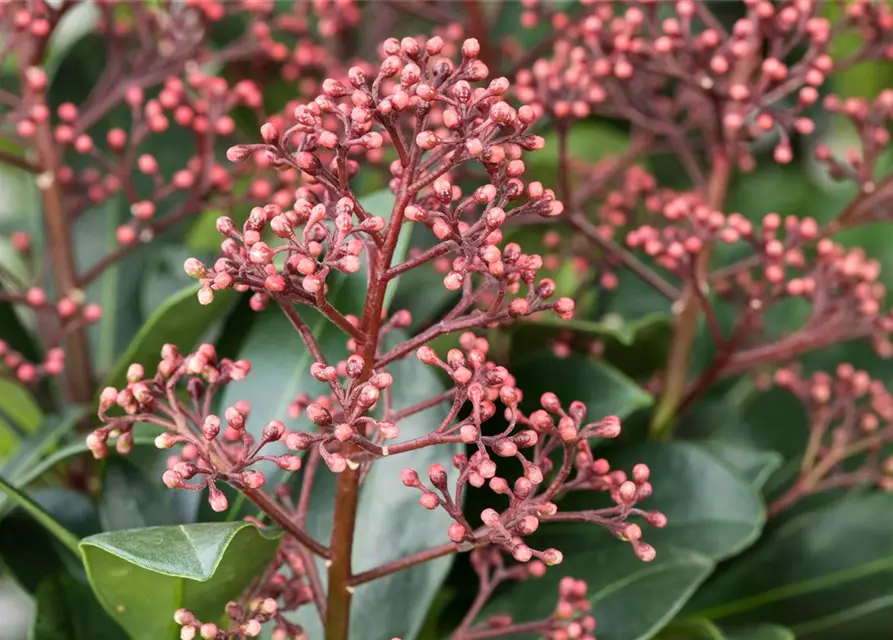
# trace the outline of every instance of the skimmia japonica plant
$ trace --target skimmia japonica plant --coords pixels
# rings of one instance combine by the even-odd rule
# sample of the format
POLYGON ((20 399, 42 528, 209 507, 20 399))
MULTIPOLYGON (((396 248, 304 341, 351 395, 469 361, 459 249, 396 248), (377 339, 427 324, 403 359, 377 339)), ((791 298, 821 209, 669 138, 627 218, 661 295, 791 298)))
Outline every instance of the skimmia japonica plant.
POLYGON ((885 306, 887 240, 893 204, 889 132, 893 109, 893 6, 869 1, 403 2, 30 1, 0 4, 0 188, 10 193, 0 211, 0 473, 0 574, 34 610, 28 632, 0 627, 10 637, 48 638, 405 640, 882 637, 893 623, 893 604, 885 587, 893 550, 893 399, 887 385, 893 315, 885 306))

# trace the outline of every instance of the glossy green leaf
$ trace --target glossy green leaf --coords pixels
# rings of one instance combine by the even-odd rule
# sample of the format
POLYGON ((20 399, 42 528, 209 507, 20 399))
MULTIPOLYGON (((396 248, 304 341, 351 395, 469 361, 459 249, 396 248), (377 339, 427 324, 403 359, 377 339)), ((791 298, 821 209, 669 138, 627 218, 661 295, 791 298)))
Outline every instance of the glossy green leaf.
MULTIPOLYGON (((113 264, 85 288, 87 300, 102 306, 102 316, 99 322, 89 327, 88 332, 96 371, 103 372, 112 366, 141 326, 143 319, 139 302, 141 278, 144 270, 148 247, 140 246, 125 258, 113 264)), ((128 205, 122 196, 113 196, 101 204, 84 211, 77 219, 73 227, 73 237, 78 261, 77 268, 83 272, 94 266, 96 262, 119 247, 116 237, 117 228, 132 217, 128 205)))
MULTIPOLYGON (((39 463, 42 457, 64 437, 72 431, 85 413, 83 409, 72 407, 60 415, 55 414, 44 416, 36 431, 23 441, 19 451, 0 470, 3 476, 15 483, 21 482, 22 476, 39 463)), ((4 501, 0 499, 0 506, 4 501)))
POLYGON ((553 314, 543 315, 534 319, 523 319, 521 323, 542 326, 547 326, 562 330, 566 330, 613 339, 625 346, 632 345, 638 332, 654 324, 666 323, 668 318, 665 314, 653 313, 636 320, 627 322, 619 316, 613 314, 609 314, 599 321, 580 320, 576 319, 564 320, 559 318, 553 314))
POLYGON ((221 239, 220 233, 216 230, 216 222, 219 217, 225 214, 223 210, 216 209, 204 211, 195 217, 194 221, 184 239, 184 246, 193 251, 215 251, 219 250, 221 239))
POLYGON ((790 393, 785 390, 776 388, 766 392, 751 394, 741 408, 741 422, 733 421, 721 427, 716 433, 717 438, 727 442, 760 450, 770 450, 778 452, 786 459, 801 456, 808 436, 808 425, 802 404, 790 393), (777 428, 779 424, 785 424, 785 429, 777 428))
POLYGON ((167 304, 168 300, 185 290, 196 287, 196 280, 185 273, 183 265, 188 258, 193 257, 200 259, 206 264, 213 263, 219 253, 219 246, 215 251, 199 253, 179 244, 158 242, 147 256, 140 286, 140 309, 143 317, 150 318, 160 308, 167 304))
MULTIPOLYGON (((713 561, 696 553, 668 548, 660 551, 652 563, 644 563, 620 542, 608 536, 603 536, 597 550, 566 554, 562 565, 548 571, 543 578, 526 580, 496 599, 483 614, 508 613, 518 622, 539 620, 552 614, 557 600, 557 586, 561 577, 569 576, 587 581, 592 616, 596 617, 598 640, 646 640, 653 637, 680 609, 713 569, 713 561)), ((516 635, 517 640, 536 637, 532 635, 516 635)))
MULTIPOLYGON (((288 422, 288 408, 298 392, 306 392, 312 396, 329 392, 328 386, 314 379, 309 372, 313 359, 299 335, 279 307, 271 303, 266 310, 255 315, 250 332, 238 352, 238 357, 252 362, 252 372, 242 381, 227 386, 222 395, 221 409, 242 400, 249 402, 252 408, 247 427, 256 438, 270 420, 276 419, 288 422)), ((332 360, 346 356, 346 338, 339 328, 313 309, 298 306, 297 311, 308 325, 324 353, 332 360)), ((362 311, 364 285, 359 278, 334 278, 328 298, 342 313, 358 313, 362 311)), ((239 493, 226 515, 231 520, 241 517, 245 498, 239 493)), ((275 465, 271 463, 258 466, 267 476, 268 482, 272 482, 284 473, 275 465)), ((265 451, 270 455, 276 454, 277 446, 268 445, 265 451)))
POLYGON ((782 465, 783 459, 779 452, 758 450, 733 444, 719 440, 708 440, 700 444, 704 449, 718 458, 728 466, 735 470, 757 490, 761 489, 772 473, 782 465))
POLYGON ((177 496, 182 495, 188 497, 193 505, 197 505, 196 500, 202 498, 201 492, 175 492, 168 489, 161 481, 162 470, 157 468, 156 460, 163 463, 163 456, 150 449, 144 448, 125 457, 117 456, 109 458, 104 465, 99 502, 99 514, 105 531, 113 531, 185 523, 177 508, 177 496))
POLYGON ((68 530, 36 502, 5 480, 0 477, 0 491, 7 495, 10 500, 26 512, 49 532, 63 545, 73 553, 78 554, 78 538, 68 530))
POLYGON ((686 618, 678 620, 674 620, 656 636, 656 640, 728 640, 720 628, 710 621, 702 618, 686 618))
POLYGON ((512 365, 511 369, 525 395, 525 405, 529 408, 537 408, 541 394, 547 391, 554 391, 562 402, 567 403, 576 400, 584 402, 588 408, 587 419, 596 420, 608 415, 616 415, 622 419, 639 409, 650 406, 653 402, 653 397, 611 366, 575 354, 565 358, 557 358, 549 352, 541 352, 512 365))
POLYGON ((76 4, 72 9, 66 12, 52 33, 48 46, 45 66, 50 79, 54 76, 63 58, 79 40, 94 29, 101 13, 96 6, 88 3, 76 4))
MULTIPOLYGON (((458 299, 459 295, 443 286, 444 275, 436 270, 434 262, 429 262, 402 274, 396 280, 397 285, 394 289, 393 297, 388 307, 393 310, 402 309, 408 310, 412 315, 411 331, 417 331, 428 326, 448 310, 451 302, 458 299), (425 295, 418 295, 423 291, 425 295)), ((406 254, 428 250, 436 244, 436 239, 428 228, 423 225, 413 225, 411 236, 407 236, 409 247, 406 254)))
POLYGON ((761 532, 765 517, 764 505, 754 488, 737 472, 697 445, 680 442, 664 442, 639 445, 612 452, 610 459, 612 467, 629 470, 635 464, 641 462, 649 465, 654 493, 643 504, 643 508, 662 511, 667 517, 669 522, 662 530, 643 527, 645 540, 659 551, 666 546, 690 549, 718 561, 739 552, 755 541, 761 532))
POLYGON ((613 367, 625 375, 637 379, 647 378, 665 364, 666 353, 672 333, 672 323, 668 313, 654 312, 634 320, 626 320, 617 314, 611 313, 603 314, 598 321, 581 319, 562 320, 549 313, 538 314, 537 318, 521 320, 507 329, 511 336, 512 357, 520 359, 527 354, 541 350, 543 344, 548 344, 558 339, 563 343, 568 344, 575 353, 588 353, 596 343, 600 345, 601 356, 600 361, 613 367))
MULTIPOLYGON (((626 150, 629 143, 629 136, 617 127, 607 123, 588 120, 575 123, 570 130, 567 139, 567 148, 569 156, 576 162, 593 164, 606 156, 621 153, 626 150)), ((531 175, 545 184, 552 185, 556 183, 559 154, 558 134, 554 130, 544 134, 546 145, 544 149, 525 158, 531 175)))
MULTIPOLYGON (((61 574, 68 574, 87 581, 77 552, 73 553, 25 509, 20 508, 7 513, 0 522, 0 556, 3 564, 23 587, 33 593, 45 579, 61 574)), ((95 506, 86 494, 68 489, 49 488, 30 491, 28 497, 76 539, 99 532, 100 526, 95 506)))
POLYGON ((82 540, 80 546, 85 566, 95 594, 106 610, 135 640, 164 640, 178 637, 177 627, 172 618, 173 612, 182 607, 190 609, 201 619, 212 620, 221 616, 227 602, 238 597, 272 559, 278 546, 278 536, 246 522, 232 523, 208 523, 101 533, 82 540))
POLYGON ((796 636, 793 631, 780 625, 766 623, 760 624, 733 626, 728 627, 722 626, 722 630, 727 640, 795 640, 796 636))
POLYGON ((229 310, 230 304, 237 296, 233 290, 217 291, 212 305, 200 305, 195 297, 201 285, 193 285, 182 290, 165 301, 142 326, 124 353, 118 360, 107 376, 105 384, 118 387, 126 384, 126 371, 130 364, 137 363, 142 364, 150 375, 160 358, 159 352, 165 343, 175 342, 179 349, 185 353, 192 349, 215 322, 229 310))
POLYGON ((749 623, 762 620, 787 625, 800 638, 815 639, 884 637, 893 623, 893 599, 888 595, 893 579, 893 494, 869 494, 852 496, 826 507, 810 511, 786 521, 748 554, 732 563, 713 580, 708 588, 697 594, 686 610, 724 624, 749 623))
POLYGON ((36 430, 42 419, 43 413, 28 389, 21 384, 5 378, 0 378, 0 413, 14 422, 17 428, 24 433, 30 433, 36 430))
POLYGON ((123 631, 104 611, 88 586, 66 575, 62 574, 45 580, 41 583, 36 592, 36 613, 28 636, 29 640, 97 640, 105 638, 119 638, 124 637, 123 631))
POLYGON ((27 388, 16 381, 5 378, 0 378, 0 460, 6 458, 18 448, 17 444, 37 429, 42 417, 42 412, 27 388))
MULTIPOLYGON (((448 540, 446 533, 451 520, 444 510, 428 511, 420 508, 418 491, 408 489, 399 481, 402 469, 409 467, 423 474, 432 463, 438 462, 451 470, 451 457, 462 449, 459 445, 426 448, 377 460, 365 477, 360 492, 356 530, 361 533, 354 538, 354 572, 362 572, 448 540)), ((351 639, 400 637, 404 640, 413 640, 422 627, 426 614, 451 566, 452 557, 448 556, 358 587, 353 597, 351 615, 351 639)), ((393 402, 396 409, 410 406, 442 391, 444 387, 433 370, 411 357, 388 366, 388 370, 394 377, 393 402)), ((308 527, 311 534, 324 541, 331 531, 335 476, 321 465, 314 483, 308 527)), ((400 421, 400 440, 409 440, 426 434, 438 426, 446 414, 446 406, 439 406, 400 421)), ((306 611, 297 620, 307 628, 309 637, 322 637, 320 623, 314 611, 306 611)), ((392 334, 390 344, 403 336, 392 334)))

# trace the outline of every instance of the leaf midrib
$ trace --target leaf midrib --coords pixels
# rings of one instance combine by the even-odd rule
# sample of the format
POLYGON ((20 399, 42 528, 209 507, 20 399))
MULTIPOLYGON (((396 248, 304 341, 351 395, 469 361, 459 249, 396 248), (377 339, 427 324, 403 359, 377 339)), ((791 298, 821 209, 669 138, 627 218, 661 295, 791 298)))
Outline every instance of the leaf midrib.
POLYGON ((768 590, 758 594, 696 612, 692 615, 718 619, 755 608, 761 605, 798 596, 827 587, 844 584, 874 573, 880 573, 888 569, 893 569, 893 557, 866 563, 853 568, 831 573, 815 578, 798 582, 768 590))

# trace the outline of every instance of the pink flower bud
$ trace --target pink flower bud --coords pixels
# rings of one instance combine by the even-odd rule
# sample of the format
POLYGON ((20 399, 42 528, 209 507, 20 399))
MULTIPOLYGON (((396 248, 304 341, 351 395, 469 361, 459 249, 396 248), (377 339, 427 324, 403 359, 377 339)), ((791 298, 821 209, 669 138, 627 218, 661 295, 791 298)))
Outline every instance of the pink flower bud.
POLYGON ((520 544, 515 546, 512 550, 512 556, 518 561, 524 563, 529 562, 533 556, 533 552, 526 544, 520 544))
POLYGON ((482 522, 487 526, 492 528, 499 526, 499 515, 493 508, 488 508, 483 510, 480 517, 482 522))
POLYGON ((162 433, 156 437, 154 442, 155 446, 159 449, 168 449, 174 446, 176 443, 174 436, 168 433, 162 433))
POLYGON ((436 363, 438 359, 436 353, 431 347, 423 346, 418 349, 416 353, 419 360, 423 363, 428 365, 432 365, 436 363))
POLYGON ((342 442, 346 442, 352 438, 355 434, 354 428, 350 425, 342 423, 337 425, 333 430, 333 434, 338 441, 342 442))
POLYGON ((650 471, 649 467, 645 464, 639 463, 634 466, 632 472, 634 481, 638 484, 641 484, 647 481, 650 475, 650 471))
POLYGON ((241 473, 241 480, 244 485, 250 489, 258 489, 264 485, 265 481, 264 475, 260 472, 253 470, 249 470, 241 473))
POLYGON ((252 619, 241 625, 239 629, 241 633, 249 637, 255 637, 259 636, 262 630, 261 623, 256 619, 252 619))
POLYGON ((614 416, 606 416, 598 423, 593 431, 594 436, 602 438, 615 438, 619 436, 621 432, 621 423, 618 417, 614 416))
POLYGON ((410 487, 415 487, 419 486, 420 482, 418 474, 414 470, 406 468, 401 471, 401 481, 405 486, 410 487))
POLYGON ((262 125, 260 129, 261 136, 266 143, 271 144, 275 142, 279 139, 280 135, 278 128, 274 124, 267 122, 262 125))
POLYGON ((162 479, 165 485, 169 488, 174 489, 181 488, 184 484, 184 480, 181 474, 173 470, 168 470, 163 474, 162 479))
POLYGON ((657 511, 654 511, 646 513, 646 520, 648 524, 657 528, 663 528, 667 523, 667 517, 661 512, 657 511))
POLYGON ((293 472, 299 470, 302 465, 302 461, 300 457, 290 454, 283 454, 276 459, 277 465, 284 470, 293 472))
POLYGON ((209 287, 205 286, 200 289, 197 295, 198 302, 202 305, 208 305, 212 303, 214 299, 214 295, 213 290, 209 287))
POLYGON ((633 543, 633 549, 637 557, 643 561, 648 562, 653 561, 656 556, 656 552, 652 546, 648 544, 637 541, 633 543))
POLYGON ((448 535, 451 541, 458 543, 462 542, 465 538, 468 532, 466 528, 459 523, 455 522, 450 525, 448 531, 448 535))
POLYGON ((617 491, 619 497, 622 502, 626 504, 632 504, 636 498, 637 488, 634 482, 628 481, 624 481, 620 486, 617 491))
POLYGON ((266 441, 271 442, 277 441, 281 439, 285 432, 285 427, 284 423, 278 420, 272 420, 263 428, 262 436, 266 441))
POLYGON ((31 287, 26 293, 26 302, 33 307, 40 307, 46 304, 47 298, 46 293, 41 289, 37 287, 31 287))
POLYGON ((431 150, 440 145, 440 141, 437 135, 431 131, 423 131, 416 136, 416 144, 422 149, 427 150, 431 150))
POLYGON ((563 560, 563 554, 555 548, 550 548, 543 551, 542 557, 542 561, 548 566, 554 566, 560 564, 563 560))
POLYGON ((302 451, 308 449, 311 445, 313 441, 313 437, 311 434, 303 432, 291 432, 286 437, 286 445, 289 449, 302 451))

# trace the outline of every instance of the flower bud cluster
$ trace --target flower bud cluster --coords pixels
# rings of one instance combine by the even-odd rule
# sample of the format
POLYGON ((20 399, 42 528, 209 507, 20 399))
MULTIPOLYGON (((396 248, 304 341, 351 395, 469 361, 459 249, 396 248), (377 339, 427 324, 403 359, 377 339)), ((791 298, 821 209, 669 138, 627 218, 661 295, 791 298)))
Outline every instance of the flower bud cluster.
MULTIPOLYGON (((232 192, 242 190, 241 170, 218 165, 217 148, 237 132, 232 113, 237 109, 252 112, 262 121, 265 117, 261 92, 253 80, 227 81, 226 67, 250 61, 285 75, 286 67, 296 76, 322 59, 318 54, 325 49, 305 38, 293 46, 275 39, 308 34, 285 17, 272 19, 273 2, 221 2, 210 0, 173 8, 164 5, 137 8, 136 15, 124 17, 112 2, 97 5, 95 30, 115 51, 115 63, 107 65, 86 100, 49 105, 47 73, 36 59, 54 37, 68 6, 55 7, 52 3, 4 3, 0 8, 0 61, 5 67, 23 69, 19 86, 7 87, 0 109, 0 123, 12 129, 25 152, 20 160, 11 155, 12 163, 35 175, 39 189, 57 189, 65 216, 100 215, 98 205, 121 197, 133 217, 116 231, 118 246, 76 277, 76 286, 83 290, 109 267, 177 222, 211 208, 225 210, 233 204, 232 192), (212 50, 205 29, 229 16, 246 20, 247 35, 221 48, 212 50), (194 141, 193 152, 178 147, 179 155, 157 152, 160 137, 180 129, 185 145, 194 141), (119 112, 111 129, 102 124, 113 110, 119 112), (39 153, 30 153, 40 145, 50 146, 39 153)), ((313 13, 329 14, 328 24, 354 25, 358 15, 355 5, 349 10, 314 5, 313 13)), ((255 198, 268 198, 283 181, 279 175, 274 181, 252 180, 246 190, 255 198)), ((71 294, 61 302, 60 315, 71 315, 71 294)))
POLYGON ((547 17, 558 32, 551 57, 537 59, 530 68, 518 73, 518 98, 562 121, 578 120, 595 113, 629 120, 663 135, 692 134, 733 142, 735 159, 744 167, 754 164, 748 145, 766 137, 774 138, 774 159, 785 164, 793 158, 790 133, 811 134, 815 124, 804 112, 819 99, 819 90, 831 72, 839 69, 830 56, 834 36, 847 32, 863 43, 852 59, 893 59, 893 15, 889 6, 866 2, 854 2, 832 30, 830 22, 819 15, 820 3, 794 2, 779 6, 764 0, 748 1, 746 14, 734 22, 728 33, 706 3, 684 0, 669 4, 659 18, 651 10, 650 1, 622 3, 586 2, 577 14, 569 15, 544 2, 529 2, 521 23, 528 27, 547 17), (794 105, 781 109, 775 106, 786 98, 794 105))
POLYGON ((598 523, 631 544, 637 556, 647 561, 654 558, 654 548, 640 540, 641 530, 638 525, 626 521, 630 515, 642 516, 652 526, 663 526, 667 519, 659 512, 645 512, 634 506, 652 494, 647 465, 636 465, 631 480, 624 471, 612 471, 606 459, 594 459, 589 443, 591 438, 616 438, 621 432, 620 420, 612 416, 585 424, 586 406, 576 401, 565 411, 555 394, 547 393, 541 397, 542 408, 526 416, 517 408, 523 398, 508 370, 486 361, 488 342, 469 333, 459 338, 464 351, 451 350, 444 362, 428 347, 419 348, 418 356, 424 363, 440 367, 452 377, 457 387, 454 409, 464 400, 472 406, 467 418, 446 422, 433 436, 440 439, 451 438, 477 447, 473 455, 455 455, 452 466, 459 472, 451 489, 447 471, 441 464, 434 464, 427 470, 431 490, 414 469, 404 469, 402 483, 421 492, 420 504, 427 509, 443 508, 454 520, 448 531, 449 538, 458 545, 474 545, 483 542, 499 546, 521 563, 536 559, 547 565, 560 564, 563 555, 556 549, 534 550, 522 538, 535 532, 543 520, 567 518, 567 514, 558 515, 558 507, 554 500, 570 491, 581 490, 608 492, 616 506, 591 512, 580 512, 578 519, 598 523), (479 488, 485 485, 496 494, 508 496, 509 506, 501 513, 489 507, 480 514, 483 529, 475 529, 461 510, 461 497, 466 484, 479 488), (495 415, 497 398, 504 406, 508 425, 502 433, 486 436, 483 423, 495 415), (523 474, 512 483, 497 474, 500 468, 494 458, 515 458, 522 464, 523 474), (553 454, 558 451, 563 453, 563 463, 554 469, 553 454))
MULTIPOLYGON (((264 624, 272 622, 274 626, 271 637, 275 640, 307 640, 306 632, 298 625, 288 622, 282 614, 286 611, 291 611, 311 601, 312 596, 309 589, 300 577, 288 577, 283 573, 275 573, 270 580, 263 582, 255 588, 256 594, 239 602, 229 602, 226 607, 227 626, 223 627, 213 622, 203 622, 187 609, 178 609, 174 614, 174 620, 180 627, 179 640, 237 640, 260 637, 264 624)), ((273 564, 274 568, 289 568, 292 563, 303 565, 302 559, 293 551, 280 550, 273 564)))
MULTIPOLYGON (((558 582, 558 600, 553 614, 544 619, 534 622, 524 621, 525 631, 538 633, 547 640, 568 640, 572 638, 583 640, 594 640, 593 632, 596 628, 596 620, 590 613, 591 605, 587 597, 588 586, 585 581, 565 577, 558 582)), ((495 547, 481 547, 471 552, 471 565, 479 577, 481 591, 491 591, 506 581, 541 577, 546 571, 545 565, 537 560, 524 565, 507 566, 499 549, 495 547)), ((504 628, 507 635, 511 632, 514 622, 510 615, 496 614, 488 617, 481 623, 469 628, 469 632, 495 633, 504 628)))
POLYGON ((271 295, 322 306, 330 271, 358 272, 363 264, 361 253, 379 247, 414 223, 427 226, 439 242, 436 246, 381 275, 392 277, 433 260, 448 260, 443 286, 479 300, 487 293, 492 317, 522 316, 552 307, 563 317, 571 316, 571 302, 542 304, 555 290, 547 281, 537 282, 536 271, 543 265, 540 256, 523 254, 516 243, 503 244, 503 224, 522 216, 558 216, 564 208, 551 190, 534 181, 525 184, 523 152, 541 149, 544 139, 528 133, 536 114, 527 106, 514 107, 504 100, 510 84, 500 77, 483 86, 475 86, 488 76, 487 66, 477 58, 481 47, 473 38, 461 43, 462 60, 458 65, 444 56, 448 44, 438 35, 424 41, 412 38, 386 40, 382 47, 383 60, 377 70, 361 65, 350 68, 345 79, 326 78, 315 101, 295 106, 291 120, 271 119, 260 128, 263 144, 232 146, 227 155, 235 163, 260 155, 273 167, 299 173, 304 183, 290 207, 278 202, 253 210, 240 234, 227 218, 217 226, 227 238, 222 245, 224 256, 211 269, 187 269, 205 282, 202 298, 209 301, 215 288, 244 285, 260 293, 258 308, 271 295), (366 211, 349 183, 359 169, 358 154, 379 158, 384 147, 391 147, 398 157, 390 165, 390 190, 399 196, 392 211, 366 211), (489 181, 465 196, 452 174, 464 163, 482 168, 489 181), (506 301, 506 294, 517 294, 523 282, 529 290, 525 299, 506 301), (278 239, 271 248, 261 236, 267 225, 278 239))
POLYGON ((5 340, 0 339, 0 371, 7 371, 20 382, 27 385, 33 385, 48 377, 54 377, 59 375, 63 372, 65 363, 65 351, 59 347, 52 347, 45 352, 43 363, 32 363, 20 352, 10 347, 5 340))
MULTIPOLYGON (((631 251, 640 252, 687 284, 705 293, 711 288, 725 301, 739 307, 742 328, 763 325, 767 313, 788 299, 802 299, 813 306, 811 320, 790 337, 775 337, 783 343, 770 342, 733 357, 732 367, 743 367, 753 358, 766 356, 768 347, 789 354, 781 345, 798 345, 796 353, 825 346, 837 341, 870 337, 878 354, 888 358, 893 352, 888 336, 893 327, 893 316, 885 307, 885 286, 879 281, 880 266, 877 260, 870 259, 862 248, 847 248, 828 238, 843 220, 821 227, 814 218, 768 213, 756 224, 738 213, 725 213, 709 208, 695 191, 679 192, 659 188, 654 177, 636 165, 624 172, 617 188, 608 191, 597 212, 601 223, 595 231, 603 241, 612 241, 635 220, 640 225, 626 232, 623 242, 631 251), (706 274, 705 280, 697 281, 697 265, 699 257, 727 244, 744 258, 706 274)), ((715 304, 704 297, 701 302, 711 315, 715 304)), ((714 338, 723 339, 714 322, 714 338)), ((610 256, 606 256, 606 268, 610 271, 610 256)))
POLYGON ((299 431, 289 433, 286 438, 286 446, 293 450, 304 451, 314 448, 328 468, 335 473, 341 473, 349 467, 354 468, 360 463, 346 455, 351 444, 356 448, 354 455, 360 451, 366 454, 389 456, 389 448, 385 441, 399 438, 400 432, 398 425, 385 414, 383 418, 376 417, 375 411, 381 400, 389 394, 394 381, 390 373, 383 370, 369 372, 365 360, 357 352, 333 366, 318 361, 310 366, 310 373, 314 378, 329 385, 332 393, 312 400, 306 393, 299 393, 289 408, 289 417, 296 419, 304 415, 317 427, 318 433, 299 431))
POLYGON ((201 490, 207 487, 209 504, 216 512, 228 509, 227 498, 214 484, 221 480, 240 490, 257 490, 265 484, 264 473, 248 468, 261 461, 271 461, 287 472, 301 469, 301 458, 292 454, 262 455, 261 451, 266 445, 286 439, 286 427, 280 420, 273 420, 264 427, 257 439, 246 429, 251 407, 247 402, 241 401, 225 409, 221 417, 210 413, 209 408, 214 394, 231 382, 243 379, 250 371, 250 364, 243 360, 218 359, 214 345, 202 344, 196 352, 184 356, 172 345, 165 345, 154 377, 147 378, 142 364, 132 364, 127 371, 127 385, 121 390, 108 386, 101 392, 98 415, 105 425, 94 430, 87 438, 87 446, 97 459, 108 455, 110 439, 114 441, 118 452, 126 455, 133 446, 133 426, 138 423, 150 423, 166 429, 154 440, 159 449, 179 448, 169 459, 162 481, 171 489, 201 490), (178 398, 178 391, 183 385, 194 408, 190 408, 178 398))
POLYGON ((205 284, 198 296, 201 303, 206 304, 213 300, 213 291, 233 287, 241 291, 253 290, 258 291, 251 304, 255 310, 263 309, 272 295, 305 303, 323 305, 327 287, 327 279, 332 270, 350 274, 358 272, 362 265, 360 256, 369 237, 379 239, 384 223, 383 218, 361 214, 363 223, 354 224, 355 202, 347 197, 329 206, 300 197, 288 210, 274 204, 254 208, 239 231, 230 217, 218 218, 217 229, 226 238, 221 245, 223 255, 209 268, 194 258, 188 259, 183 267, 188 274, 205 284), (269 242, 262 240, 267 235, 269 242))
MULTIPOLYGON (((103 314, 99 304, 85 303, 83 291, 75 290, 56 300, 52 300, 47 292, 39 286, 28 286, 23 282, 14 282, 18 289, 11 287, 11 291, 0 291, 0 301, 15 304, 30 310, 49 326, 56 327, 55 335, 50 335, 43 346, 45 350, 42 361, 32 362, 4 340, 0 339, 0 371, 8 372, 23 384, 32 385, 46 378, 59 376, 65 368, 65 350, 58 344, 61 336, 98 322, 103 314)), ((18 233, 13 236, 13 246, 24 255, 30 251, 30 237, 24 234, 18 233)))
POLYGON ((887 89, 882 91, 872 100, 854 97, 844 98, 834 94, 826 95, 822 101, 823 110, 847 119, 855 132, 857 146, 846 147, 838 157, 827 144, 817 144, 812 152, 815 160, 826 166, 830 177, 835 180, 854 182, 865 200, 848 212, 847 223, 870 222, 893 217, 893 211, 886 205, 893 183, 889 177, 883 175, 877 161, 890 149, 889 125, 893 117, 893 90, 887 89))
POLYGON ((776 515, 807 495, 832 489, 874 484, 886 491, 893 491, 893 460, 886 448, 893 439, 893 396, 882 381, 875 380, 865 371, 857 369, 849 363, 841 363, 832 374, 822 371, 806 376, 795 366, 775 370, 773 380, 776 385, 793 393, 803 403, 809 422, 809 438, 796 482, 769 507, 769 515, 776 515))

